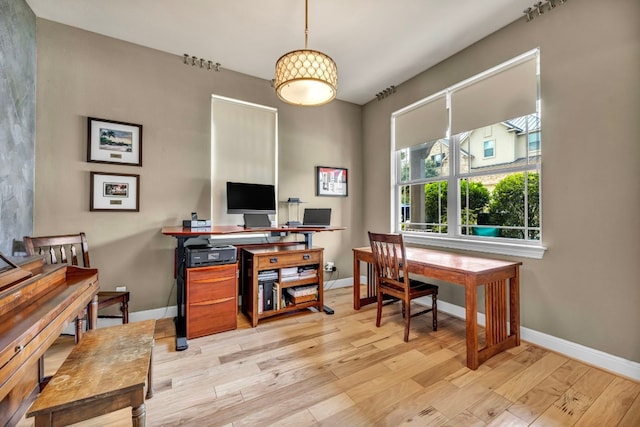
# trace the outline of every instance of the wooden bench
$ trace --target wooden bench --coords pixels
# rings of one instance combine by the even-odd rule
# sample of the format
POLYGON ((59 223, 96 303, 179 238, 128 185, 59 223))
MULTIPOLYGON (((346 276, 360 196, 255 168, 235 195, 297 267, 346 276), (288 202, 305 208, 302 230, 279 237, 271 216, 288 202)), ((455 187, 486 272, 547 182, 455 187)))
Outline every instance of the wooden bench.
POLYGON ((152 351, 154 339, 155 320, 147 320, 88 331, 75 347, 30 408, 27 417, 35 416, 35 426, 63 426, 106 414, 127 407, 132 407, 132 416, 133 426, 145 426, 145 384, 146 386, 146 398, 152 398, 152 351))

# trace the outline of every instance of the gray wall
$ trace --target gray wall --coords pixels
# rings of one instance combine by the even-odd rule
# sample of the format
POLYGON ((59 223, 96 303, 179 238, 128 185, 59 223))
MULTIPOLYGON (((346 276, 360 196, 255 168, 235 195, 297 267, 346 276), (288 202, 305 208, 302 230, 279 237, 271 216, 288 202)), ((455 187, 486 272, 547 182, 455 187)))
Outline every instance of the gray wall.
MULTIPOLYGON (((316 234, 313 245, 325 248, 325 259, 334 260, 343 276, 351 274, 353 237, 362 234, 361 217, 361 106, 339 101, 321 107, 303 108, 289 106, 279 101, 268 81, 226 70, 215 72, 185 65, 181 57, 38 18, 37 23, 38 62, 36 161, 34 235, 86 232, 89 242, 92 266, 98 267, 103 290, 126 284, 132 294, 130 309, 136 311, 176 305, 172 263, 176 239, 161 234, 161 227, 181 224, 195 210, 201 218, 210 218, 211 134, 211 95, 215 94, 279 108, 279 200, 296 197, 308 202, 305 207, 330 207, 334 209, 333 224, 347 226, 349 231, 316 234), (143 125, 143 167, 87 163, 87 116, 143 125), (140 212, 89 212, 90 171, 140 174, 140 212), (351 174, 349 198, 315 197, 314 170, 317 165, 347 167, 351 174)), ((281 207, 279 222, 287 222, 287 205, 281 207)))
MULTIPOLYGON (((175 300, 172 275, 172 239, 159 234, 161 226, 176 224, 191 211, 208 212, 209 176, 210 97, 212 93, 278 107, 280 118, 279 186, 281 199, 294 196, 311 201, 308 206, 330 206, 338 214, 335 223, 349 227, 347 232, 319 233, 313 242, 326 248, 328 258, 335 258, 342 277, 351 275, 351 247, 366 245, 366 229, 389 229, 389 196, 383 189, 389 186, 389 114, 401 107, 537 46, 541 47, 543 124, 543 210, 545 255, 542 260, 523 259, 521 290, 523 326, 632 360, 640 362, 640 286, 640 216, 640 177, 637 173, 640 147, 635 138, 640 132, 640 28, 637 24, 640 6, 636 0, 619 0, 614 8, 595 0, 566 3, 526 24, 523 18, 398 87, 395 95, 360 107, 340 101, 308 110, 279 103, 267 82, 226 70, 216 74, 181 65, 182 58, 38 19, 38 63, 35 234, 85 231, 89 235, 93 264, 99 267, 102 286, 108 289, 124 283, 133 291, 132 310, 163 307, 175 300), (140 168, 86 163, 86 115, 144 124, 144 167, 140 168), (141 174, 141 213, 89 213, 89 174, 91 170, 141 174), (349 198, 315 198, 313 168, 317 165, 349 167, 349 198)), ((463 305, 462 288, 443 284, 441 299, 463 305)), ((21 13, 11 10, 0 18, 12 20, 21 13)), ((1 230, 14 226, 2 218, 1 230)))
MULTIPOLYGON (((390 220, 388 195, 377 190, 389 185, 389 116, 391 112, 533 48, 540 47, 541 53, 543 233, 543 244, 548 248, 542 260, 525 259, 521 274, 521 310, 523 326, 640 363, 640 285, 640 215, 639 135, 640 89, 640 2, 633 0, 606 2, 585 0, 563 4, 528 23, 523 18, 399 86, 395 94, 381 102, 373 101, 365 106, 363 119, 365 200, 364 213, 366 228, 388 230, 390 220)), ((463 288, 442 284, 441 299, 464 306, 463 288)), ((363 232, 359 243, 367 242, 363 232)))
POLYGON ((35 16, 24 1, 0 0, 0 233, 0 252, 11 256, 13 239, 22 240, 22 236, 31 234, 33 225, 33 202, 35 131, 35 107, 36 47, 35 16))

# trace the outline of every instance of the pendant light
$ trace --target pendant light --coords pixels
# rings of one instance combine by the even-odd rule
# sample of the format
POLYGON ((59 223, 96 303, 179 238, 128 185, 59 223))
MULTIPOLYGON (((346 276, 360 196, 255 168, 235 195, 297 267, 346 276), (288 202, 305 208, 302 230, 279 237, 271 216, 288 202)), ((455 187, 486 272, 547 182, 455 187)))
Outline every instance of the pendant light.
POLYGON ((337 93, 337 68, 335 62, 327 55, 319 51, 308 49, 308 0, 305 0, 305 48, 289 52, 279 58, 276 64, 274 85, 279 98, 289 104, 304 106, 316 106, 325 104, 334 99, 337 93))

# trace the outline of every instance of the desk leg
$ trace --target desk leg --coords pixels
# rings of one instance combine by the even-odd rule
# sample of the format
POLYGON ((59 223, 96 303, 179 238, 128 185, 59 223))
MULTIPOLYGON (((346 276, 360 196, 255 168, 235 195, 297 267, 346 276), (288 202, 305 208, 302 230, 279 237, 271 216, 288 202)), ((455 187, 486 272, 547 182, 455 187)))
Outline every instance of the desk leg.
POLYGON ((354 310, 358 310, 361 308, 360 301, 360 259, 357 253, 354 253, 353 260, 353 298, 354 310))
POLYGON ((466 338, 467 360, 467 366, 469 369, 476 370, 479 365, 478 336, 477 311, 477 287, 469 278, 465 278, 465 295, 466 317, 466 338))
POLYGON ((514 276, 509 279, 510 297, 509 307, 510 317, 510 334, 515 337, 515 346, 520 346, 520 322, 519 299, 519 267, 516 265, 514 276))
POLYGON ((176 336, 176 350, 181 351, 186 350, 188 347, 186 336, 185 301, 186 292, 185 291, 185 250, 184 245, 186 238, 182 237, 177 237, 177 248, 176 271, 177 293, 176 291, 177 307, 177 316, 175 320, 176 336))
POLYGON ((367 260, 358 252, 354 252, 353 274, 354 310, 359 310, 362 306, 370 304, 377 303, 377 286, 374 265, 367 260), (362 284, 360 283, 361 263, 366 264, 366 277, 367 293, 365 297, 361 297, 361 288, 362 284))

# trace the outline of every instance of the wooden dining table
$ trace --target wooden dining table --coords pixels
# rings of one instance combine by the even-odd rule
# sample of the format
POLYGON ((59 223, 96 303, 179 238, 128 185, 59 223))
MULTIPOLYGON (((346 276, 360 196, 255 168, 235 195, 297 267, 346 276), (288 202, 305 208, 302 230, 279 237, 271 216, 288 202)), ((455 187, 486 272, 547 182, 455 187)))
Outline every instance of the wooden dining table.
MULTIPOLYGON (((520 345, 519 274, 519 268, 522 263, 518 261, 509 261, 478 257, 431 249, 414 247, 406 247, 407 266, 409 273, 464 286, 465 291, 467 367, 474 370, 482 363, 491 357, 507 349, 520 345), (478 289, 483 285, 485 289, 485 340, 484 347, 480 348, 478 320, 478 289)), ((372 252, 370 247, 353 248, 354 309, 358 310, 364 305, 377 302, 377 297, 372 252), (367 265, 366 283, 361 283, 361 262, 367 265), (361 288, 366 285, 366 294, 361 297, 361 288)))

